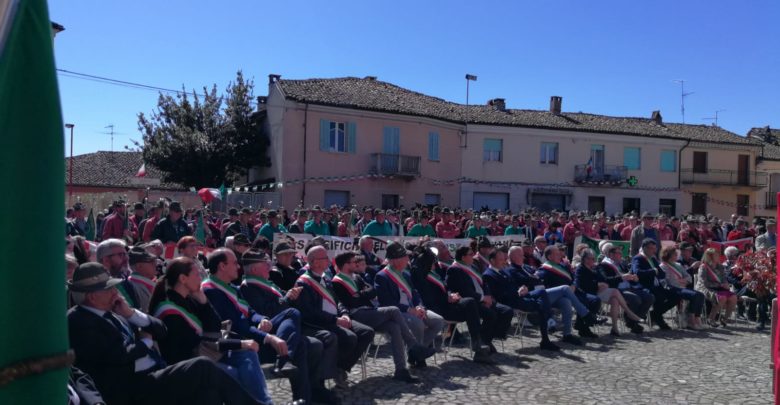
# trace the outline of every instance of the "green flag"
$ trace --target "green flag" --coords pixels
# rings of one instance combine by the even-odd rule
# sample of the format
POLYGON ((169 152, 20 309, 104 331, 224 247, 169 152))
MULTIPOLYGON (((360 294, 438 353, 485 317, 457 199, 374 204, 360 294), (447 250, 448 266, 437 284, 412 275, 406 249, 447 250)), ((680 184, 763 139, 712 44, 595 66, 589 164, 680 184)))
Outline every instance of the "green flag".
POLYGON ((206 240, 204 223, 203 214, 202 210, 198 212, 198 219, 196 232, 195 237, 201 244, 205 245, 206 240))
POLYGON ((96 234, 96 225, 95 218, 93 212, 93 208, 90 208, 90 211, 88 215, 86 227, 85 232, 85 238, 90 241, 94 241, 96 234))
POLYGON ((45 0, 0 0, 0 102, 0 134, 3 146, 0 150, 0 167, 6 190, 25 190, 11 198, 0 199, 0 212, 9 213, 32 212, 36 215, 2 215, 0 228, 14 232, 4 232, 0 238, 0 269, 4 269, 0 297, 0 320, 2 339, 0 347, 0 368, 29 361, 48 359, 54 360, 39 373, 16 375, 16 379, 0 388, 0 404, 63 403, 68 372, 67 362, 58 361, 68 348, 65 307, 63 231, 61 227, 65 188, 64 155, 64 129, 60 106, 52 43, 52 27, 45 0), (21 286, 35 286, 34 293, 21 286), (17 243, 32 240, 36 243, 17 243), (22 268, 26 271, 8 271, 22 268), (33 316, 29 310, 35 308, 33 316))
POLYGON ((602 253, 599 247, 599 243, 603 241, 610 243, 622 249, 623 257, 627 257, 630 258, 630 241, 615 240, 611 240, 593 239, 583 235, 581 241, 581 242, 586 244, 598 254, 602 253))

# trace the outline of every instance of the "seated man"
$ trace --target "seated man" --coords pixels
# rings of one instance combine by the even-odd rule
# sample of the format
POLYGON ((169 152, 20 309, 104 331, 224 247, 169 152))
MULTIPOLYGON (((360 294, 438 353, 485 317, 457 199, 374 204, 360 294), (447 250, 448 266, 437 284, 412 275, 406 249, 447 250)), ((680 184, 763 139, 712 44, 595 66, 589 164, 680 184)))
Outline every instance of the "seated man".
POLYGON ((374 330, 367 326, 351 319, 343 307, 339 308, 339 304, 331 289, 324 284, 323 275, 329 264, 329 258, 325 247, 317 245, 308 250, 307 254, 308 270, 297 279, 296 286, 302 287, 299 297, 293 303, 301 311, 304 328, 307 334, 321 340, 326 348, 323 358, 323 377, 336 379, 337 384, 342 386, 346 384, 347 374, 358 361, 373 340, 374 330), (335 343, 336 351, 327 351, 331 342, 335 343))
POLYGON ((505 338, 514 316, 514 311, 510 307, 496 302, 489 288, 484 282, 481 274, 474 269, 474 253, 469 246, 462 246, 456 250, 455 263, 448 268, 445 281, 449 290, 458 294, 462 297, 470 297, 480 303, 479 310, 482 321, 481 328, 481 338, 483 343, 489 346, 492 354, 497 351, 492 342, 494 338, 503 339, 505 338))
POLYGON ((129 258, 129 264, 132 271, 127 280, 132 284, 136 294, 140 310, 149 314, 149 303, 156 283, 157 263, 157 257, 147 252, 144 246, 135 246, 128 252, 129 258))
POLYGON ((483 274, 483 279, 486 285, 498 302, 512 308, 526 312, 535 312, 539 314, 539 324, 541 336, 540 349, 556 351, 560 348, 549 340, 548 331, 548 321, 550 317, 550 304, 546 293, 544 289, 529 291, 527 286, 518 287, 513 281, 508 271, 503 268, 507 262, 507 254, 501 249, 497 249, 489 254, 490 267, 483 274))
MULTIPOLYGON (((312 396, 317 399, 327 398, 330 394, 326 393, 323 381, 319 376, 319 366, 323 351, 323 345, 319 340, 303 336, 300 311, 290 307, 290 303, 298 298, 301 288, 297 287, 285 292, 269 280, 270 266, 270 259, 265 253, 250 250, 241 255, 245 276, 240 288, 240 293, 247 301, 251 309, 262 316, 269 317, 272 325, 270 332, 274 333, 287 342, 289 355, 292 362, 298 369, 297 375, 290 379, 294 399, 311 400, 312 396)), ((264 350, 259 353, 264 361, 269 361, 273 359, 273 353, 268 350, 264 350)))
POLYGON ((292 248, 287 242, 280 242, 274 248, 275 264, 270 272, 269 279, 274 282, 277 286, 283 290, 290 290, 294 287, 298 277, 298 271, 293 266, 293 261, 295 257, 296 250, 292 248))
MULTIPOLYGON (((596 314, 600 308, 600 300, 596 300, 582 301, 586 298, 577 293, 576 287, 573 284, 573 276, 568 269, 560 265, 563 255, 560 249, 555 246, 547 246, 544 251, 544 256, 545 262, 541 265, 536 274, 546 289, 563 286, 570 288, 577 298, 577 302, 586 307, 588 311, 588 315, 584 315, 578 308, 578 316, 575 323, 575 327, 581 337, 594 338, 598 336, 588 328, 594 323, 596 314)), ((566 329, 570 324, 564 323, 564 335, 566 329)), ((574 300, 571 305, 577 306, 574 300)))
MULTIPOLYGON (((603 244, 601 249, 604 254, 604 257, 596 269, 604 278, 609 287, 619 289, 629 307, 636 314, 640 317, 644 318, 652 305, 655 299, 649 290, 643 288, 637 284, 638 278, 627 269, 622 259, 622 248, 611 243, 603 244)), ((644 330, 642 326, 637 322, 627 318, 625 322, 632 332, 636 334, 641 334, 644 330)))
POLYGON ((367 284, 362 278, 354 274, 356 267, 355 252, 345 252, 336 256, 335 260, 339 273, 332 279, 332 287, 337 299, 349 312, 351 318, 371 327, 376 331, 389 334, 395 366, 394 379, 410 383, 418 382, 419 380, 411 375, 406 367, 405 351, 404 342, 409 349, 409 358, 411 362, 417 362, 431 356, 435 353, 434 349, 424 347, 418 343, 414 335, 407 325, 398 308, 394 306, 378 307, 374 305, 373 300, 377 295, 375 289, 367 284))
POLYGON ((166 367, 159 354, 155 351, 153 339, 162 337, 167 332, 164 324, 158 319, 131 308, 114 287, 123 280, 111 277, 100 263, 89 262, 81 265, 76 269, 68 287, 76 304, 67 313, 70 343, 76 355, 75 366, 92 376, 98 389, 108 404, 169 404, 173 403, 204 404, 226 403, 231 404, 258 404, 232 377, 205 356, 176 363, 166 367))
MULTIPOLYGON (((404 246, 396 242, 392 242, 387 245, 386 254, 388 265, 375 276, 375 284, 379 306, 394 306, 400 310, 409 327, 414 334, 417 341, 426 347, 432 346, 434 338, 441 332, 445 324, 444 319, 439 315, 422 306, 418 291, 413 288, 409 273, 405 271, 409 261, 408 252, 404 246)), ((418 360, 412 363, 413 359, 409 359, 414 367, 426 367, 425 360, 418 360)))
POLYGON ((657 246, 656 241, 647 237, 642 241, 640 250, 638 254, 632 258, 631 273, 638 276, 638 284, 652 292, 655 298, 652 310, 650 314, 652 322, 662 330, 666 330, 670 329, 669 325, 663 320, 663 314, 670 309, 676 306, 679 301, 679 299, 675 293, 667 288, 665 277, 665 273, 660 267, 660 263, 656 258, 657 246))

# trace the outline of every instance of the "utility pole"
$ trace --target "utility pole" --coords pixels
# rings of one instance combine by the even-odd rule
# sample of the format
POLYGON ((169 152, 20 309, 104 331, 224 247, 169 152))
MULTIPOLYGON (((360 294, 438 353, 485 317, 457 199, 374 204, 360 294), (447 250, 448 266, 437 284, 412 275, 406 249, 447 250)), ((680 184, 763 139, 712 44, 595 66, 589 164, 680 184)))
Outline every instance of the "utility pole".
POLYGON ((465 139, 464 143, 463 148, 468 148, 468 131, 469 109, 469 87, 470 81, 477 81, 477 75, 465 74, 466 84, 466 103, 465 126, 465 139))
POLYGON ((679 83, 681 87, 681 108, 682 122, 684 125, 685 121, 685 105, 684 105, 686 97, 692 94, 694 94, 694 92, 690 92, 686 93, 684 89, 684 84, 685 80, 679 79, 677 80, 673 80, 674 83, 679 83))

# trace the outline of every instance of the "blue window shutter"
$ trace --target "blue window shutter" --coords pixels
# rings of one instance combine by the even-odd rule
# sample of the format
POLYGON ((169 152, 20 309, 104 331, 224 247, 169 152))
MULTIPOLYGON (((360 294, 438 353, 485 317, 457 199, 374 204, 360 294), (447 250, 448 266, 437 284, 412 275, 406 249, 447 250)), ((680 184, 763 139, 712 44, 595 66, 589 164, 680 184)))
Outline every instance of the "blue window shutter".
POLYGON ((428 159, 434 161, 439 161, 439 134, 436 132, 429 132, 429 144, 428 159))
POLYGON ((625 147, 624 150, 624 165, 630 170, 636 170, 640 169, 640 163, 641 165, 640 157, 641 149, 633 147, 625 147))
POLYGON ((661 153, 661 171, 668 172, 676 172, 676 152, 672 150, 662 150, 661 153))
POLYGON ((400 154, 400 129, 396 127, 384 127, 383 132, 383 153, 388 154, 400 154))
POLYGON ((347 152, 352 154, 356 154, 356 122, 347 122, 347 152))
POLYGON ((320 151, 329 151, 330 147, 329 135, 330 127, 330 121, 321 118, 320 123, 320 151))

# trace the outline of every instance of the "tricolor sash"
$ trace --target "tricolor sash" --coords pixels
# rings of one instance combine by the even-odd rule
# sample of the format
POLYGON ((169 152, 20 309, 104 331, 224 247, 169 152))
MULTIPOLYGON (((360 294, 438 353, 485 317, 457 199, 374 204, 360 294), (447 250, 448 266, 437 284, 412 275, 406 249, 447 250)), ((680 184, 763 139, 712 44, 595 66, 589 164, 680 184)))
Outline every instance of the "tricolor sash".
POLYGON ((641 250, 639 254, 644 258, 645 258, 653 270, 654 270, 657 274, 659 269, 653 262, 653 260, 654 258, 649 257, 644 254, 641 250))
POLYGON ((615 264, 610 260, 604 259, 601 263, 610 268, 615 272, 615 274, 619 275, 623 274, 620 272, 620 270, 616 264, 615 264))
POLYGON ((723 280, 718 273, 713 270, 710 266, 702 261, 701 265, 704 266, 707 271, 708 274, 712 279, 720 284, 723 284, 723 280))
POLYGON ((398 287, 408 298, 410 305, 413 300, 412 288, 411 287, 403 276, 402 274, 398 273, 394 270, 388 266, 382 270, 398 287))
POLYGON ((446 286, 439 276, 434 272, 432 271, 427 274, 426 279, 427 280, 438 287, 439 288, 446 294, 447 292, 446 286))
POLYGON ((210 276, 209 278, 202 282, 201 287, 205 290, 215 289, 224 293, 233 304, 239 312, 241 312, 245 317, 249 318, 249 306, 247 302, 240 298, 233 287, 214 277, 210 276))
POLYGON ((161 320, 168 316, 179 316, 183 318, 191 328, 195 331, 197 335, 201 336, 203 332, 202 323, 196 316, 188 311, 184 308, 170 301, 167 300, 160 303, 155 310, 153 316, 161 320))
POLYGON ((273 282, 260 277, 250 276, 245 276, 243 283, 247 285, 251 285, 256 286, 280 298, 284 296, 282 290, 277 287, 273 282))
POLYGON ((453 263, 453 266, 458 268, 462 270, 474 280, 481 288, 483 285, 483 281, 481 275, 480 275, 474 270, 471 267, 456 261, 456 262, 453 263))
POLYGON ((337 306, 336 301, 332 294, 323 286, 307 272, 299 276, 299 280, 307 285, 313 289, 322 297, 323 301, 323 311, 333 314, 337 314, 337 306))
POLYGON ((551 262, 547 261, 542 264, 540 268, 544 269, 560 277, 567 279, 568 281, 572 281, 572 275, 565 269, 561 266, 551 262))
POLYGON ((143 286, 151 293, 153 292, 155 285, 155 281, 136 273, 132 273, 128 278, 129 281, 143 286))
POLYGON ((345 288, 351 296, 357 296, 359 292, 356 284, 354 280, 350 277, 346 276, 342 273, 338 273, 332 280, 332 282, 337 283, 345 288))
POLYGON ((446 270, 448 268, 452 265, 453 261, 447 262, 439 260, 438 263, 439 267, 446 270))
POLYGON ((115 286, 122 296, 123 296, 130 307, 136 308, 137 306, 134 299, 132 297, 127 291, 125 287, 124 283, 120 283, 115 286))
POLYGON ((670 264, 668 263, 663 263, 659 266, 665 271, 668 272, 669 270, 673 270, 679 277, 680 278, 684 280, 687 280, 688 273, 684 270, 683 270, 679 264, 675 263, 670 264))

